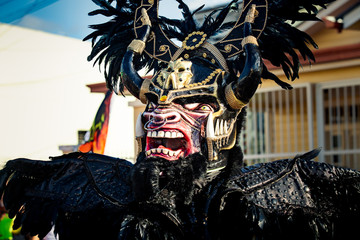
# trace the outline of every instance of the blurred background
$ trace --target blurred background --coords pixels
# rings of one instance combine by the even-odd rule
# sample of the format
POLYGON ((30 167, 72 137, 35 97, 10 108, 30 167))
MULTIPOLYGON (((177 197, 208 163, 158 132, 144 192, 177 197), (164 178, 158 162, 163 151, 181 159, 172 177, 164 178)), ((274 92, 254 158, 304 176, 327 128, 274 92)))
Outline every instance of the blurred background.
MULTIPOLYGON (((107 19, 97 16, 89 17, 87 13, 98 8, 91 0, 6 0, 0 0, 0 102, 1 116, 0 125, 4 126, 1 131, 0 148, 0 159, 2 163, 7 160, 20 157, 36 159, 46 159, 50 156, 56 156, 69 151, 77 150, 77 145, 83 143, 85 134, 93 124, 94 117, 104 97, 105 90, 92 92, 91 84, 104 83, 103 73, 98 68, 86 60, 91 50, 91 43, 81 41, 85 36, 91 32, 87 25, 105 22, 107 19)), ((116 109, 113 113, 113 122, 118 122, 113 127, 114 137, 118 144, 108 153, 116 156, 127 157, 133 157, 134 153, 132 118, 133 110, 127 103, 134 100, 130 97, 113 97, 112 108, 116 109)))

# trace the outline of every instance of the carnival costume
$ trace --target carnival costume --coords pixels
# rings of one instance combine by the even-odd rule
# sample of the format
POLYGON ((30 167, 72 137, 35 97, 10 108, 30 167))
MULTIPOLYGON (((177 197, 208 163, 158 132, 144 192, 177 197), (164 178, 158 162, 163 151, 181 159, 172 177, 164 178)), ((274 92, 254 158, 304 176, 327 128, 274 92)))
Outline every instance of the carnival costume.
POLYGON ((96 30, 85 39, 93 40, 93 49, 88 59, 104 65, 107 86, 120 95, 125 88, 147 106, 137 120, 136 134, 139 150, 137 161, 134 165, 124 160, 91 153, 74 153, 54 158, 50 161, 35 161, 23 159, 10 160, 2 171, 0 180, 4 203, 11 217, 16 216, 15 227, 22 226, 22 232, 44 237, 53 226, 62 239, 344 239, 356 236, 360 213, 360 172, 313 161, 320 150, 314 150, 294 158, 243 167, 243 156, 239 142, 241 129, 246 113, 246 105, 255 93, 262 79, 271 79, 287 90, 292 88, 266 69, 263 59, 283 69, 287 77, 292 80, 298 77, 299 58, 294 48, 306 59, 313 60, 313 56, 306 43, 317 46, 308 35, 292 26, 288 21, 316 20, 317 7, 330 2, 326 0, 256 0, 232 1, 225 8, 211 12, 200 25, 193 16, 203 7, 191 12, 183 0, 177 0, 183 13, 184 20, 175 20, 158 16, 158 0, 120 0, 116 1, 92 0, 102 8, 91 13, 115 17, 107 23, 91 26, 96 30), (235 22, 223 22, 229 12, 237 9, 241 5, 241 14, 235 22), (143 79, 137 72, 145 67, 154 76, 150 79, 143 79), (170 39, 178 39, 183 44, 179 47, 170 39))

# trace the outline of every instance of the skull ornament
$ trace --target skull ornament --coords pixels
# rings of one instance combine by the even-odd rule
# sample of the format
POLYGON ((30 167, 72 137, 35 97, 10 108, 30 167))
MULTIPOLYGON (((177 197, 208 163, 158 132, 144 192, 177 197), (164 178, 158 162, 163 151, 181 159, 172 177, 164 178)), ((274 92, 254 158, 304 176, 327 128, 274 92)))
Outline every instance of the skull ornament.
POLYGON ((157 78, 157 81, 159 85, 163 86, 164 89, 172 89, 170 88, 177 89, 183 88, 187 85, 188 85, 193 75, 191 71, 191 67, 192 63, 191 61, 185 61, 181 58, 175 61, 172 61, 169 63, 167 68, 162 69, 160 73, 157 78))

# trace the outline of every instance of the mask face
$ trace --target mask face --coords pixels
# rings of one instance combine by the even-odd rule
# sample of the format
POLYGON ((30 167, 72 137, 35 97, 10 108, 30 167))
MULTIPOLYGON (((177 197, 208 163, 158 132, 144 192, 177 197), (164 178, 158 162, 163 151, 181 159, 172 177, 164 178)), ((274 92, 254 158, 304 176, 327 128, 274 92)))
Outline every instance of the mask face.
POLYGON ((226 81, 226 77, 225 72, 220 69, 205 65, 196 61, 186 60, 180 58, 174 62, 170 62, 167 67, 162 69, 146 84, 147 88, 142 90, 146 93, 147 105, 146 109, 142 116, 142 124, 145 131, 145 137, 144 141, 145 145, 142 150, 147 158, 154 157, 159 157, 171 161, 197 153, 201 153, 211 161, 218 160, 218 155, 221 150, 229 149, 234 146, 236 137, 236 120, 239 110, 228 109, 225 104, 218 95, 219 88, 222 83, 226 81))
POLYGON ((144 125, 147 132, 145 153, 147 157, 161 157, 167 160, 172 161, 201 151, 201 143, 205 138, 205 128, 207 118, 214 110, 217 106, 215 104, 207 103, 178 103, 174 102, 164 105, 160 105, 150 102, 148 105, 146 110, 143 115, 145 123, 144 125))

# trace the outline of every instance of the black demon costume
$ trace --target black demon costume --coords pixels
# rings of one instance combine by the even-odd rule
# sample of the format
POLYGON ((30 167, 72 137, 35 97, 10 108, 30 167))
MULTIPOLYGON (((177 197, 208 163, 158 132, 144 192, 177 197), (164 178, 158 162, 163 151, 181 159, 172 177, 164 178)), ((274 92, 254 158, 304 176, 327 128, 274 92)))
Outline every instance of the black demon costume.
POLYGON ((92 0, 102 8, 91 13, 114 17, 108 22, 90 27, 96 30, 85 39, 92 39, 93 47, 89 59, 104 65, 107 87, 120 95, 125 88, 146 105, 146 109, 137 119, 136 134, 139 150, 136 165, 124 160, 91 153, 74 153, 54 158, 50 161, 37 161, 22 159, 10 160, 1 172, 0 184, 4 203, 11 217, 15 217, 15 227, 22 226, 22 232, 44 237, 54 225, 61 239, 352 239, 357 237, 357 228, 360 222, 360 172, 313 161, 320 150, 315 150, 290 159, 244 167, 239 140, 247 104, 255 93, 262 79, 272 79, 285 89, 291 89, 290 85, 281 81, 262 64, 264 58, 276 66, 280 66, 291 81, 298 77, 299 63, 297 51, 306 59, 314 60, 307 44, 317 47, 308 35, 292 26, 290 22, 314 20, 319 7, 331 1, 323 0, 256 0, 232 1, 225 8, 211 12, 200 25, 193 17, 202 7, 192 12, 182 0, 177 0, 184 20, 169 19, 158 15, 159 0, 92 0), (227 14, 241 5, 240 15, 235 22, 224 22, 227 14), (154 76, 150 79, 142 79, 137 72, 146 67, 154 76), (171 39, 177 39, 183 43, 178 47, 171 39))

